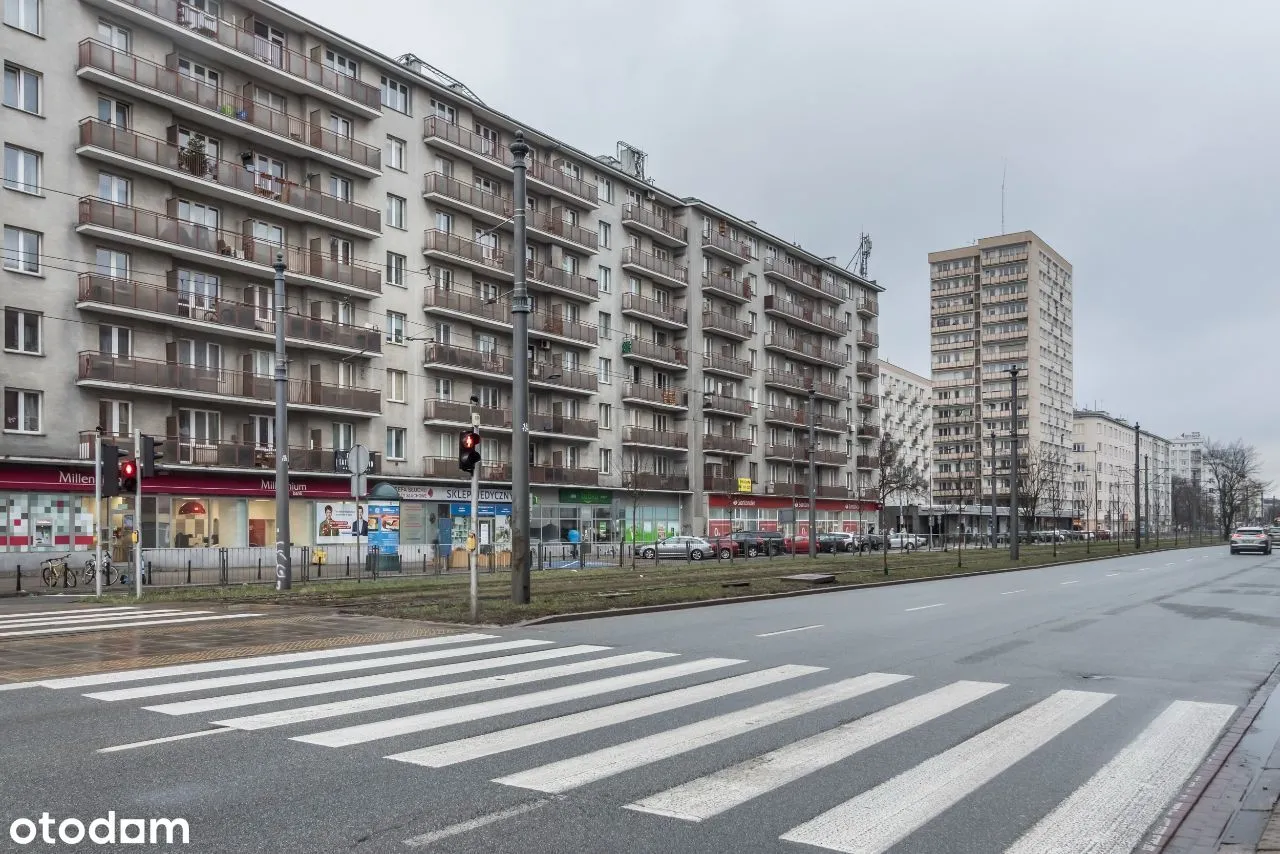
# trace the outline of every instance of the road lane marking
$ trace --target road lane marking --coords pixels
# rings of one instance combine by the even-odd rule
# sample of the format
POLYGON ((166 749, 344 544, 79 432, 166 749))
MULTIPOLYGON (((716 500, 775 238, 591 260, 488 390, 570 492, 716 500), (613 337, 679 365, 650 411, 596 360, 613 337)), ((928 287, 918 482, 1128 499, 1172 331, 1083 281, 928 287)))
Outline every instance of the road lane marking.
POLYGON ((1088 851, 1097 854, 1128 854, 1201 761, 1237 708, 1230 705, 1176 701, 1098 772, 1007 849, 1006 854, 1028 854, 1045 851, 1088 851))
POLYGON ((1170 563, 1166 563, 1165 566, 1174 566, 1175 564, 1175 562, 1168 562, 1170 563))
POLYGON ((393 755, 386 758, 429 767, 442 767, 543 743, 685 707, 711 699, 716 699, 817 672, 823 672, 826 668, 802 665, 785 665, 602 707, 393 755))
POLYGON ((0 632, 0 638, 53 634, 87 631, 103 631, 120 628, 145 627, 216 620, 226 620, 258 617, 263 615, 254 613, 237 613, 231 614, 141 621, 135 622, 115 623, 104 625, 80 625, 8 632, 0 632))
POLYGON ((1187 562, 1192 562, 1196 559, 1194 558, 1190 558, 1185 561, 1187 562))
POLYGON ((1009 595, 1018 593, 1025 592, 1025 589, 1017 589, 1019 590, 1005 591, 999 595, 1009 595))
POLYGON ((1078 583, 1078 580, 1068 580, 1070 581, 1065 581, 1059 583, 1062 585, 1068 585, 1078 583))
POLYGON ((37 687, 38 683, 32 682, 24 682, 22 683, 6 684, 0 685, 0 692, 16 690, 34 687, 37 687))
POLYGON ((824 708, 909 679, 910 676, 873 672, 751 707, 707 719, 645 737, 495 779, 496 783, 554 794, 561 794, 584 785, 676 756, 824 708))
POLYGON ((207 610, 162 609, 164 610, 141 611, 119 614, 34 618, 29 620, 13 620, 0 624, 0 629, 38 628, 48 626, 66 626, 85 625, 91 623, 100 624, 104 627, 112 627, 116 621, 145 618, 171 617, 179 615, 200 615, 214 613, 207 610))
POLYGON ((813 625, 810 625, 765 633, 756 635, 758 637, 768 637, 823 627, 823 624, 817 624, 813 625))
POLYGON ((230 732, 234 732, 235 730, 223 727, 178 735, 153 739, 139 742, 99 749, 97 753, 110 753, 139 748, 159 744, 230 732))
POLYGON ((938 603, 930 605, 921 606, 905 609, 905 612, 909 612, 941 607, 945 605, 945 603, 938 603))
POLYGON ((62 616, 96 614, 104 614, 110 612, 139 612, 143 610, 137 606, 119 606, 115 607, 83 608, 74 608, 68 607, 57 610, 33 612, 16 612, 8 614, 0 615, 0 626, 7 620, 22 619, 50 616, 62 616))
POLYGON ((1102 706, 1115 695, 1080 691, 1063 690, 952 748, 786 832, 779 839, 852 854, 881 854, 1102 706))
POLYGON ((485 826, 539 809, 559 799, 557 796, 537 800, 505 809, 446 827, 440 830, 427 833, 405 840, 404 844, 409 847, 423 847, 445 839, 475 830, 485 826))
POLYGON ((630 804, 625 808, 695 822, 701 822, 852 756, 871 747, 960 708, 1007 686, 999 683, 959 681, 782 748, 630 804))
POLYGON ((1113 572, 1111 573, 1107 573, 1107 577, 1110 577, 1115 576, 1121 574, 1118 572, 1113 572))

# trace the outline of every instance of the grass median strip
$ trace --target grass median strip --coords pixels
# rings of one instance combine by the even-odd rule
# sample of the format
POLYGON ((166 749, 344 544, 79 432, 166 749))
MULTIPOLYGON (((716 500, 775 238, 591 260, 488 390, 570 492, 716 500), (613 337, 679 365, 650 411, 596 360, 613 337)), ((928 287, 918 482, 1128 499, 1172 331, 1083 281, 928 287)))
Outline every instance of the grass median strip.
MULTIPOLYGON (((1092 558, 1123 557, 1133 552, 1072 544, 1058 547, 1056 558, 1051 546, 1024 546, 1019 561, 1010 561, 1007 550, 974 549, 890 554, 886 576, 882 554, 852 555, 788 556, 720 561, 654 563, 642 561, 620 567, 580 570, 547 570, 533 573, 531 604, 519 607, 510 602, 510 573, 481 574, 479 587, 481 623, 509 624, 551 615, 683 603, 811 589, 811 585, 782 577, 801 571, 834 574, 837 587, 1022 567, 1029 568, 1092 558)), ((297 584, 286 594, 266 585, 158 588, 144 590, 142 602, 285 604, 336 608, 344 612, 389 617, 450 622, 469 622, 468 577, 463 574, 453 575, 297 584)), ((103 596, 103 602, 137 602, 126 595, 103 596)))

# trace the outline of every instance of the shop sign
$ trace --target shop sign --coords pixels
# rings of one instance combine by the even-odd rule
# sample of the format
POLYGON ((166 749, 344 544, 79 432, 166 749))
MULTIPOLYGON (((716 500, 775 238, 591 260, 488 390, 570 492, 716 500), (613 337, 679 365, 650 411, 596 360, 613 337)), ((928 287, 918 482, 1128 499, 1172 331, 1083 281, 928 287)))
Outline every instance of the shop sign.
MULTIPOLYGON (((497 516, 510 516, 512 512, 511 504, 500 504, 479 502, 477 506, 477 515, 490 517, 497 516)), ((471 507, 469 502, 455 502, 450 504, 450 515, 454 517, 470 517, 471 507)))
POLYGON ((559 492, 559 503, 567 504, 608 505, 612 503, 612 493, 606 490, 590 489, 567 489, 561 488, 559 492))

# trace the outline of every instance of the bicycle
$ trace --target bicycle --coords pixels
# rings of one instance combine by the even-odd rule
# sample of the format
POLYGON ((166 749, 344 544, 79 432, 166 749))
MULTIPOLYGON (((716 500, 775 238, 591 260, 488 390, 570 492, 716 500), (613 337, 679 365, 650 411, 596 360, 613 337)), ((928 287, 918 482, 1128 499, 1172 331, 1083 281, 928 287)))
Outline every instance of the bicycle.
POLYGON ((56 558, 48 558, 41 562, 41 576, 46 585, 50 587, 57 587, 59 580, 62 580, 65 586, 75 587, 77 583, 77 577, 75 571, 70 568, 68 562, 69 554, 56 558))
MULTIPOLYGON (((108 586, 113 584, 117 581, 118 573, 113 564, 109 555, 104 555, 103 568, 103 583, 108 586)), ((83 579, 86 586, 94 583, 96 574, 96 558, 91 556, 85 561, 83 572, 83 579)))

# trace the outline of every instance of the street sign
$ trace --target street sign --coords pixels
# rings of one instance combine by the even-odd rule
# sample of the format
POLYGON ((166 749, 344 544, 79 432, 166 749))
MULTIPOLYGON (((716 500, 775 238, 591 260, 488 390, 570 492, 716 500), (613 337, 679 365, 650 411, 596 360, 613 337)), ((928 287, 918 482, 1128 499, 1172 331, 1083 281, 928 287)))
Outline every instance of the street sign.
POLYGON ((360 444, 355 444, 349 450, 347 456, 347 471, 353 474, 363 474, 367 473, 371 462, 369 448, 360 444))

